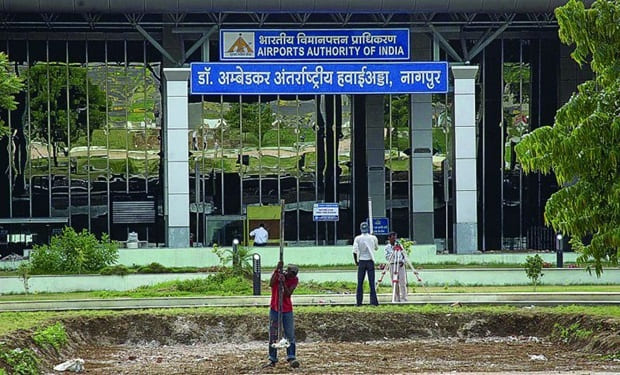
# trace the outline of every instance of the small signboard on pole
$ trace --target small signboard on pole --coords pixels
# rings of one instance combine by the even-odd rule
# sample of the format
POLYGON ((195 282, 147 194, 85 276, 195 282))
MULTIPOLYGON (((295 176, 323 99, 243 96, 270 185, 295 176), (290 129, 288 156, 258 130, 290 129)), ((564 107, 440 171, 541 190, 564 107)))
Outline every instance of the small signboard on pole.
POLYGON ((313 221, 339 221, 339 203, 315 203, 313 206, 313 221))
POLYGON ((386 217, 374 217, 373 219, 372 217, 372 222, 373 234, 378 235, 385 235, 389 234, 390 230, 389 229, 389 219, 386 217))

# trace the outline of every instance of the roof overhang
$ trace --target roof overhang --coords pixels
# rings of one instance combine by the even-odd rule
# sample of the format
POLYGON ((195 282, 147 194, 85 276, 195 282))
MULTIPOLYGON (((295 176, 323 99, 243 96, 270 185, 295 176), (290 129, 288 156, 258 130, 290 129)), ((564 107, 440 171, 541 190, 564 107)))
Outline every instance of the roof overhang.
MULTIPOLYGON (((143 0, 0 0, 0 12, 9 13, 100 13, 117 14, 130 13, 153 14, 224 13, 327 13, 335 12, 350 13, 502 13, 548 13, 565 4, 567 0, 143 0)), ((585 0, 586 6, 592 5, 593 0, 585 0)))

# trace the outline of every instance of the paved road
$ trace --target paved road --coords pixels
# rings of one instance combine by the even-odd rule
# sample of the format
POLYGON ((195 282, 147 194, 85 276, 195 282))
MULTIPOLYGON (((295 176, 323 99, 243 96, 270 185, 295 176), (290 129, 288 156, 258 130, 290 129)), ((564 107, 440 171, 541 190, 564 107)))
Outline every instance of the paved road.
MULTIPOLYGON (((208 296, 206 297, 132 298, 89 299, 77 300, 47 300, 25 301, 6 301, 0 302, 0 312, 9 311, 53 311, 76 310, 108 310, 131 309, 217 306, 237 307, 248 306, 269 306, 269 296, 208 296)), ((620 306, 620 293, 588 292, 542 293, 420 293, 410 294, 409 301, 403 304, 429 304, 492 305, 547 306, 579 304, 584 305, 611 305, 620 306)), ((295 305, 355 305, 355 298, 354 294, 324 294, 322 295, 295 295, 293 300, 295 305)), ((391 295, 387 294, 378 295, 380 304, 391 304, 391 295)), ((364 300, 367 304, 370 298, 365 294, 364 300)))

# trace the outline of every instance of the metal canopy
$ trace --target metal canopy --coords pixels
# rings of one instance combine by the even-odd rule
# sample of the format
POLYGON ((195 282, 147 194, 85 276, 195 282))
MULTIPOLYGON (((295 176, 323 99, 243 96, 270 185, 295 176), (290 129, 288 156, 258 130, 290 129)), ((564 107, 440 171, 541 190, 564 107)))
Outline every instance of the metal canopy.
MULTIPOLYGON (((52 29, 56 32, 93 31, 117 32, 134 31, 136 23, 148 31, 160 31, 162 27, 257 27, 285 28, 290 27, 423 27, 431 24, 436 27, 461 26, 460 32, 471 30, 487 30, 505 25, 508 17, 512 18, 508 29, 556 27, 556 22, 553 12, 556 7, 566 4, 566 0, 330 0, 97 0, 0 0, 0 29, 40 31, 52 29)), ((592 4, 593 0, 585 0, 586 5, 592 4)))
MULTIPOLYGON (((468 13, 526 13, 530 12, 541 13, 553 12, 556 7, 566 4, 567 0, 396 0, 231 0, 83 0, 0 0, 0 10, 9 13, 22 12, 45 13, 141 13, 145 14, 192 13, 241 13, 245 12, 254 13, 370 13, 468 13)), ((585 5, 590 5, 593 1, 587 0, 585 5)))

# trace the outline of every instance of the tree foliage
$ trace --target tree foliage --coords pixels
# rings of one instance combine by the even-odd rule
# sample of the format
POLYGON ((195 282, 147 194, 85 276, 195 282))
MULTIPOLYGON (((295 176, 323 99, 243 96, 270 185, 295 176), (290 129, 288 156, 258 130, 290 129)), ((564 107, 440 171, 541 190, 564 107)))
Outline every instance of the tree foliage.
POLYGON ((265 133, 271 129, 272 129, 275 118, 274 114, 270 106, 265 103, 257 104, 259 103, 244 103, 241 105, 238 103, 232 103, 229 110, 223 115, 229 127, 239 129, 240 127, 240 113, 242 113, 243 119, 242 128, 243 133, 253 134, 257 136, 259 135, 259 116, 260 118, 260 132, 261 138, 264 137, 265 133))
POLYGON ((564 6, 557 8, 555 13, 560 27, 559 36, 563 43, 576 46, 571 56, 580 65, 589 64, 596 78, 579 85, 578 90, 557 112, 554 125, 542 127, 527 135, 516 148, 517 154, 526 172, 537 171, 545 173, 553 172, 561 189, 550 197, 545 208, 545 221, 557 231, 570 235, 573 248, 581 253, 579 262, 593 266, 599 276, 605 263, 617 264, 620 251, 620 0, 605 1, 597 0, 589 10, 579 1, 571 0, 564 6))
MULTIPOLYGON (((15 72, 10 67, 10 63, 8 57, 5 53, 0 52, 0 109, 7 110, 13 110, 17 108, 17 103, 15 100, 15 95, 23 89, 23 80, 15 74, 15 72)), ((1 138, 9 134, 10 130, 5 124, 4 120, 0 118, 0 138, 1 138)))
POLYGON ((105 93, 88 78, 86 68, 79 66, 68 66, 63 63, 39 63, 29 68, 27 75, 30 88, 30 105, 32 128, 32 136, 36 137, 47 143, 48 137, 53 144, 66 143, 69 139, 73 143, 86 134, 87 124, 87 118, 91 134, 94 129, 102 127, 105 121, 105 93), (48 117, 50 125, 48 130, 48 117))

